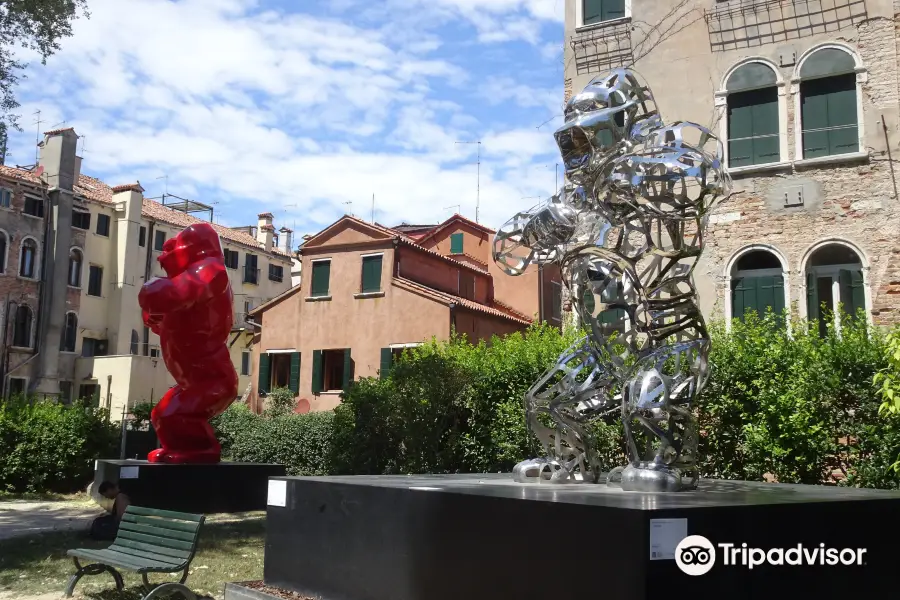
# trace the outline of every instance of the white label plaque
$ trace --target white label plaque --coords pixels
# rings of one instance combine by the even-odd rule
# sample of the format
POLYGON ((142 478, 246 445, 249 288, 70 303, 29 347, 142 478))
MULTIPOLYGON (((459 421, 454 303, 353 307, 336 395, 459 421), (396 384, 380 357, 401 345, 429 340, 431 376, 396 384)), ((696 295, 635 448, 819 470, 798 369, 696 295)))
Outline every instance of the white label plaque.
POLYGON ((285 480, 268 480, 268 489, 267 504, 273 506, 286 507, 286 493, 287 489, 285 480))
POLYGON ((131 467, 123 467, 120 469, 119 476, 120 479, 135 479, 139 478, 139 467, 135 466, 131 467))
POLYGON ((651 519, 650 524, 649 544, 650 546, 650 560, 674 560, 676 548, 679 542, 687 536, 687 518, 681 518, 679 519, 651 519))

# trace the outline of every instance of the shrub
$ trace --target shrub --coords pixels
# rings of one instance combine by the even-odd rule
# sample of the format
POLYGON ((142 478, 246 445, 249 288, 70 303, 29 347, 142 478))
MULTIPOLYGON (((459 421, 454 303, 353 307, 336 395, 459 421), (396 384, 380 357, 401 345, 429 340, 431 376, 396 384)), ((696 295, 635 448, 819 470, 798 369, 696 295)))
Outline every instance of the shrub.
POLYGON ((94 460, 100 458, 115 458, 118 454, 119 435, 116 426, 108 423, 106 410, 91 407, 80 401, 68 406, 54 402, 14 399, 0 404, 0 468, 0 488, 8 492, 53 492, 66 493, 83 489, 93 478, 94 460))
POLYGON ((264 412, 265 416, 272 417, 287 415, 294 413, 296 406, 296 400, 293 391, 288 388, 282 387, 276 387, 267 395, 267 406, 264 412))
POLYGON ((252 412, 247 404, 240 402, 234 402, 227 410, 210 421, 215 431, 222 448, 222 456, 231 458, 232 447, 236 439, 240 438, 253 428, 260 417, 252 412))
POLYGON ((149 402, 142 402, 134 405, 130 412, 131 417, 129 425, 131 429, 140 430, 150 426, 151 422, 151 415, 154 405, 149 402))

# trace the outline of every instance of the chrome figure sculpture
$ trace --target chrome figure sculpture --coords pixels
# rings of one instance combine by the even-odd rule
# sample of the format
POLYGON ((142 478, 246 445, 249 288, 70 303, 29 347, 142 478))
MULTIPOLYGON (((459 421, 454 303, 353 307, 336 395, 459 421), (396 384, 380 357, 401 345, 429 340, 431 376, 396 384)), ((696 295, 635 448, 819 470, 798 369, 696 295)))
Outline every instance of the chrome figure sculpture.
POLYGON ((692 272, 703 248, 703 234, 710 209, 731 187, 724 169, 722 143, 706 128, 686 121, 664 125, 649 89, 631 69, 619 68, 593 80, 566 104, 564 125, 554 133, 564 162, 566 183, 548 202, 514 216, 495 235, 492 258, 509 275, 521 275, 530 264, 557 264, 588 335, 569 348, 527 393, 525 400, 528 423, 543 445, 546 456, 520 462, 514 469, 515 481, 558 483, 602 480, 593 428, 618 414, 623 422, 629 464, 612 469, 606 479, 608 485, 619 484, 626 491, 677 491, 696 488, 699 476, 696 461, 698 430, 692 407, 708 376, 709 336, 699 308, 692 272))

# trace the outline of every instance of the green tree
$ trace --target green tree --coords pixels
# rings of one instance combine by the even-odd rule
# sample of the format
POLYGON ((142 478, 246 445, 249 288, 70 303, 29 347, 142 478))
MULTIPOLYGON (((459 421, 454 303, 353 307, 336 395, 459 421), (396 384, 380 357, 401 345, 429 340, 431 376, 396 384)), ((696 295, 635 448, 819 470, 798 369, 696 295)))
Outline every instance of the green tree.
POLYGON ((20 106, 15 97, 14 89, 26 64, 16 57, 16 47, 22 47, 40 54, 42 64, 60 48, 60 40, 72 35, 72 22, 81 14, 88 18, 87 0, 0 0, 0 116, 0 135, 4 141, 8 125, 19 130, 17 116, 12 112, 20 106))

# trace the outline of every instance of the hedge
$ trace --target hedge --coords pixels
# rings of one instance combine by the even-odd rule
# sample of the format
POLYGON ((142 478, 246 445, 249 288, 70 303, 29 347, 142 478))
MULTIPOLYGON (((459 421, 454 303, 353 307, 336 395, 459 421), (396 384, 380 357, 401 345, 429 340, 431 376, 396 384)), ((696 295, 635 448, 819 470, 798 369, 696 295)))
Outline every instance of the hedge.
POLYGON ((97 458, 118 457, 119 434, 117 427, 108 422, 107 411, 89 406, 79 401, 67 406, 54 402, 17 398, 0 403, 0 490, 13 493, 34 492, 50 492, 67 493, 83 489, 93 478, 94 462, 97 458))
MULTIPOLYGON (((386 377, 362 378, 343 394, 343 403, 332 412, 296 415, 273 409, 258 417, 243 405, 235 405, 215 421, 226 453, 234 460, 283 462, 293 474, 366 474, 508 472, 516 462, 539 451, 536 440, 526 433, 523 399, 526 390, 575 338, 575 334, 537 325, 524 332, 472 346, 459 336, 443 343, 434 340, 406 353, 386 377)), ((883 392, 874 375, 892 371, 885 333, 845 316, 840 334, 831 327, 822 339, 817 328, 801 321, 790 321, 790 332, 774 314, 760 319, 750 313, 744 321, 735 320, 729 333, 721 322, 712 325, 711 378, 697 406, 701 431, 700 458, 703 477, 807 483, 831 482, 836 472, 843 485, 888 488, 900 488, 900 477, 895 467, 900 453, 900 414, 880 410, 883 392)), ((605 468, 623 461, 621 426, 614 422, 597 428, 605 468)))

